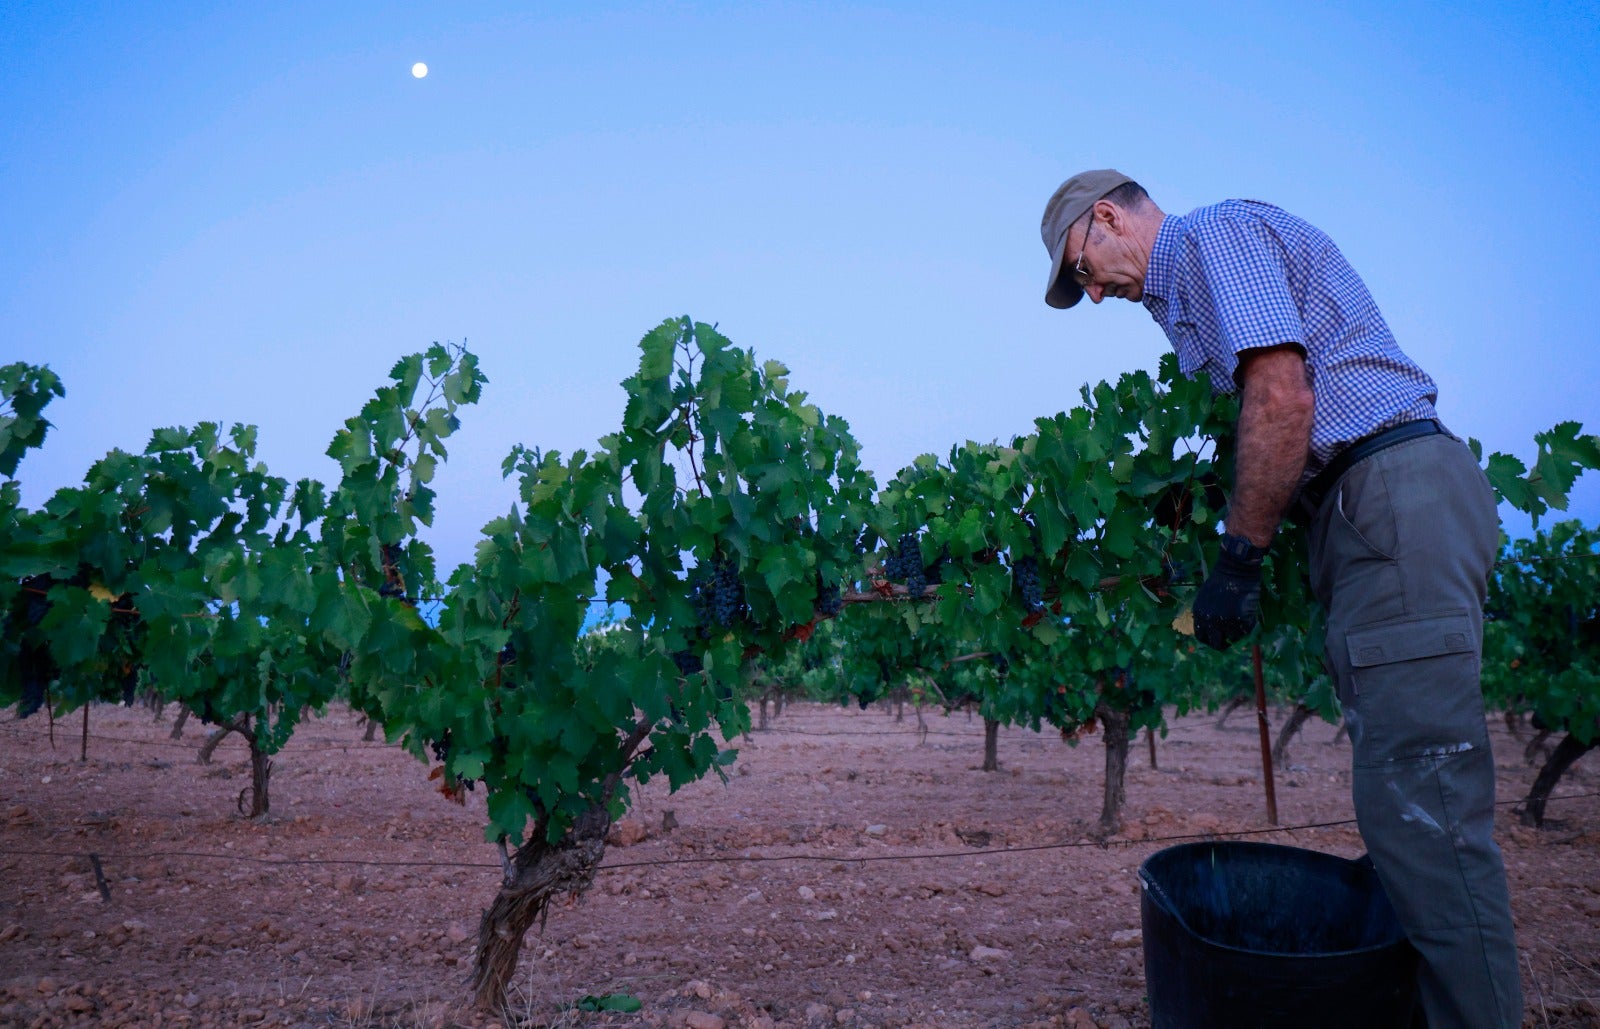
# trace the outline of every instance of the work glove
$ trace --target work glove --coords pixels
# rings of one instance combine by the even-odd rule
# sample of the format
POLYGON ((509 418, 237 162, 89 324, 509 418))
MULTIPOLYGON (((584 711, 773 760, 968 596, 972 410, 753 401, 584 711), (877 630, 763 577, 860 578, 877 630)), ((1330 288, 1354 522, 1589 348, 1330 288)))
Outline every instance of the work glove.
POLYGON ((1266 551, 1243 537, 1227 534, 1222 537, 1219 558, 1195 597, 1192 610, 1196 638, 1220 651, 1247 635, 1258 623, 1262 568, 1266 551))

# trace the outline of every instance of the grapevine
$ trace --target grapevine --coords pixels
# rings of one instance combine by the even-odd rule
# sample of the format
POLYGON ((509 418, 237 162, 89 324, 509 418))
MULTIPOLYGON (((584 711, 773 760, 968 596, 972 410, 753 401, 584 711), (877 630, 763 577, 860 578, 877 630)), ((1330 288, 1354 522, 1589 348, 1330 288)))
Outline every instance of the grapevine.
MULTIPOLYGON (((1005 444, 967 442, 917 459, 879 490, 846 423, 789 386, 787 369, 734 346, 713 326, 681 317, 644 336, 617 431, 570 455, 519 445, 503 462, 519 502, 484 528, 472 561, 441 577, 422 533, 433 517, 433 478, 464 407, 476 402, 485 381, 465 348, 438 346, 404 359, 327 449, 340 471, 336 484, 273 477, 257 461, 254 428, 213 424, 158 429, 140 452, 113 451, 35 512, 22 508, 13 474, 50 428, 41 412, 63 388, 48 370, 13 364, 0 370, 0 515, 9 519, 0 572, 0 701, 23 715, 127 698, 143 685, 249 740, 256 813, 266 812, 269 763, 306 714, 342 696, 427 765, 449 795, 482 786, 486 839, 506 849, 505 879, 480 923, 474 992, 485 1008, 500 1003, 524 934, 557 895, 586 889, 604 852, 606 833, 639 784, 661 777, 673 789, 726 768, 751 717, 744 698, 782 675, 860 703, 903 691, 974 703, 988 726, 1052 724, 1074 741, 1087 725, 1107 727, 1105 832, 1117 829, 1127 738, 1140 727, 1160 730, 1164 711, 1220 703, 1240 677, 1239 657, 1200 650, 1182 633, 1184 606, 1214 560, 1234 402, 1178 374, 1175 360, 1083 389, 1080 402, 1005 444), (603 632, 585 632, 592 601, 628 611, 603 632), (418 613, 422 596, 439 597, 436 618, 418 613)), ((1298 529, 1289 528, 1269 559, 1259 643, 1272 655, 1276 688, 1334 717, 1298 529)), ((1577 474, 1600 464, 1600 444, 1573 422, 1539 435, 1534 464, 1490 454, 1485 471, 1501 496, 1536 516, 1561 507, 1577 474)), ((1514 701, 1582 742, 1593 740, 1592 682, 1517 675, 1514 701)), ((1513 661, 1556 660, 1584 675, 1587 650, 1564 651, 1509 613, 1491 621, 1485 684, 1513 661)), ((1508 572, 1502 610, 1524 610, 1533 588, 1508 572)), ((1595 615, 1573 603, 1561 622, 1582 640, 1595 615)), ((1529 550, 1510 555, 1516 567, 1539 567, 1529 550)))

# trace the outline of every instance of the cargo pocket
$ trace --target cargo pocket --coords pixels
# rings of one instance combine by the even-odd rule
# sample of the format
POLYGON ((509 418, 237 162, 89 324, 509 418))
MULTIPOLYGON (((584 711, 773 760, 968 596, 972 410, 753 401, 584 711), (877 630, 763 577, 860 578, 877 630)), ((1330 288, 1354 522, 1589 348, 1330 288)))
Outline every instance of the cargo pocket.
POLYGON ((1376 469, 1356 469, 1350 475, 1369 473, 1360 489, 1348 488, 1342 483, 1332 498, 1334 520, 1340 531, 1349 536, 1358 550, 1364 550, 1369 557, 1386 562, 1393 561, 1394 541, 1397 535, 1386 486, 1376 469), (1369 512, 1368 508, 1376 508, 1376 512, 1369 512), (1361 507, 1356 509, 1357 497, 1361 507))
POLYGON ((1324 527, 1313 568, 1313 583, 1319 597, 1328 607, 1331 621, 1387 624, 1404 618, 1408 613, 1406 583, 1400 564, 1391 555, 1396 552, 1398 533, 1385 479, 1371 459, 1352 467, 1323 506, 1318 522, 1324 527))
POLYGON ((1479 680, 1479 647, 1472 620, 1464 613, 1367 626, 1349 630, 1345 637, 1351 669, 1352 701, 1362 729, 1354 758, 1358 766, 1449 754, 1488 745, 1479 680))

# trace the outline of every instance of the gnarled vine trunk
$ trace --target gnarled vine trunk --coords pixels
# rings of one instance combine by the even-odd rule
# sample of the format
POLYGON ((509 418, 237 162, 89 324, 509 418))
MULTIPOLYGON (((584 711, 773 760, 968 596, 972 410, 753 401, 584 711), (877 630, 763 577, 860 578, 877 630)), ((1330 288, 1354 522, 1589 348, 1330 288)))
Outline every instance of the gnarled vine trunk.
POLYGON ((217 747, 230 733, 237 733, 245 739, 250 751, 252 778, 251 786, 241 791, 235 805, 240 813, 252 818, 258 818, 270 813, 269 785, 273 763, 259 745, 248 714, 241 714, 232 721, 223 724, 211 734, 196 756, 199 763, 209 764, 217 747), (251 797, 247 812, 244 798, 247 791, 251 797))
POLYGON ((1219 730, 1223 728, 1231 715, 1240 708, 1250 703, 1251 697, 1246 694, 1238 694, 1228 701, 1217 721, 1215 727, 1219 730))
POLYGON ((609 805, 640 744, 648 737, 652 723, 641 720, 621 742, 619 765, 606 777, 598 798, 554 844, 546 843, 543 822, 535 822, 529 840, 519 847, 508 863, 500 890, 481 918, 473 976, 471 981, 472 1003, 482 1011, 499 1015, 505 1007, 506 989, 514 975, 524 936, 537 920, 542 923, 552 899, 559 894, 581 895, 592 883, 605 852, 605 840, 611 825, 609 805))
POLYGON ((776 708, 770 717, 781 713, 782 699, 782 689, 780 685, 765 677, 760 671, 753 657, 744 661, 743 674, 748 685, 757 689, 759 707, 756 731, 766 731, 770 730, 769 703, 774 704, 776 708))
POLYGON ((1275 765, 1287 765, 1287 748, 1290 742, 1303 726, 1315 713, 1312 708, 1298 702, 1293 711, 1280 730, 1278 738, 1272 748, 1272 759, 1275 765))
POLYGON ((984 757, 982 770, 991 772, 998 771, 999 767, 997 753, 997 746, 999 723, 996 719, 984 718, 984 757))
POLYGON ((1103 728, 1105 752, 1105 779, 1103 805, 1099 825, 1100 831, 1106 835, 1114 834, 1121 829, 1121 811, 1125 797, 1125 775, 1130 747, 1130 713, 1101 701, 1097 703, 1095 713, 1103 728))
POLYGON ((215 750, 230 733, 236 732, 248 737, 249 720, 247 715, 240 714, 234 721, 222 724, 216 729, 212 731, 196 756, 198 763, 205 764, 211 763, 215 750))
POLYGON ((504 1005, 506 990, 514 974, 526 931, 546 916, 551 899, 560 894, 581 895, 592 883, 605 852, 605 840, 611 824, 605 805, 590 807, 554 845, 537 836, 519 847, 512 858, 509 876, 481 918, 471 989, 475 1006, 486 1012, 498 1013, 504 1005))
POLYGON ((1580 742, 1570 733, 1565 735, 1545 763, 1519 809, 1519 816, 1523 826, 1540 827, 1544 822, 1544 811, 1554 787, 1570 766, 1590 750, 1600 745, 1600 740, 1586 744, 1580 742))
MULTIPOLYGON (((270 811, 269 789, 270 779, 273 763, 257 743, 253 734, 248 736, 252 769, 252 784, 249 789, 251 799, 248 817, 257 818, 265 816, 270 811)), ((241 796, 238 805, 240 812, 244 813, 243 797, 241 796)))
POLYGON ((1535 734, 1525 747, 1523 754, 1524 763, 1531 766, 1542 760, 1548 762, 1553 753, 1547 742, 1553 731, 1548 728, 1536 729, 1535 734))

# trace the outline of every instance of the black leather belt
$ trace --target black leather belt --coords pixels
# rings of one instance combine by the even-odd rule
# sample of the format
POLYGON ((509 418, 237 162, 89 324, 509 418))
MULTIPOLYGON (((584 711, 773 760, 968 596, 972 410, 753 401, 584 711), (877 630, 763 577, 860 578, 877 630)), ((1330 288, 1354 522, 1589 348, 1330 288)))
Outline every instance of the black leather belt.
POLYGON ((1401 424, 1358 440, 1336 454, 1329 462, 1301 491, 1299 505, 1305 514, 1314 515, 1320 508, 1324 499, 1346 472, 1363 459, 1391 446, 1414 439, 1436 434, 1448 434, 1437 419, 1422 419, 1401 424))

